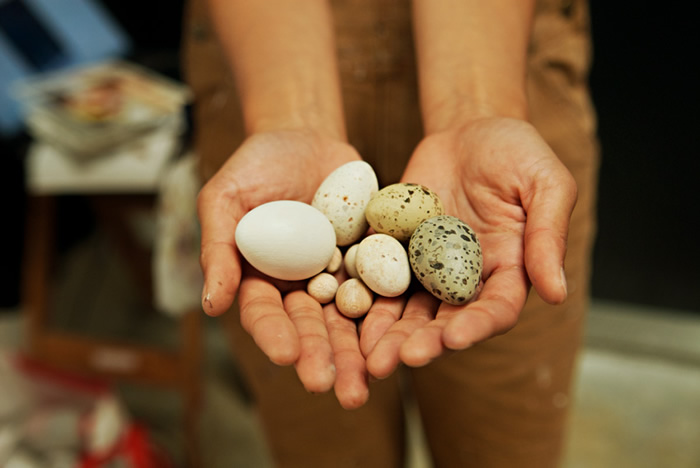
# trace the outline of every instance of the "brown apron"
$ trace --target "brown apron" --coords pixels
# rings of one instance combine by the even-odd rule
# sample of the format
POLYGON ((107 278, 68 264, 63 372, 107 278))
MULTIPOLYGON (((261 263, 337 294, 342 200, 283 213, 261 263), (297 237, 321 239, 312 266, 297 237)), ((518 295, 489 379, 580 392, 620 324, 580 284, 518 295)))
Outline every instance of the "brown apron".
MULTIPOLYGON (((590 52, 588 10, 585 0, 539 0, 529 52, 528 87, 531 121, 575 177, 580 197, 572 217, 566 264, 569 298, 562 306, 546 306, 533 291, 515 329, 463 352, 441 358, 424 368, 407 370, 407 381, 397 374, 384 381, 372 383, 368 405, 354 412, 341 409, 332 394, 310 395, 302 388, 293 369, 272 365, 241 328, 235 311, 224 315, 231 334, 235 358, 249 382, 273 458, 281 466, 317 467, 332 466, 399 467, 404 462, 403 383, 410 382, 410 396, 418 405, 436 466, 475 467, 544 467, 557 466, 565 438, 567 409, 571 406, 571 386, 589 292, 590 256, 594 229, 598 155, 594 114, 587 86, 590 52)), ((422 134, 408 0, 333 0, 339 61, 349 141, 376 170, 382 186, 397 181, 422 134)), ((195 94, 194 123, 196 151, 201 160, 201 177, 209 179, 245 137, 233 84, 215 38, 202 0, 191 0, 186 17, 184 65, 188 82, 195 94)))

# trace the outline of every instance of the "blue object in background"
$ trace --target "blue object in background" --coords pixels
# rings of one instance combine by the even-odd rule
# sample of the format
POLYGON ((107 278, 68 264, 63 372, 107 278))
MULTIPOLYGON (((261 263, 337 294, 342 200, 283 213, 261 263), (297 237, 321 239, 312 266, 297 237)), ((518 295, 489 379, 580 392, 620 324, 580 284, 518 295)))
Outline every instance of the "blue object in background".
POLYGON ((12 135, 23 128, 20 105, 11 96, 11 87, 14 82, 42 73, 123 56, 130 50, 130 40, 122 29, 98 3, 92 0, 0 0, 0 135, 12 135))

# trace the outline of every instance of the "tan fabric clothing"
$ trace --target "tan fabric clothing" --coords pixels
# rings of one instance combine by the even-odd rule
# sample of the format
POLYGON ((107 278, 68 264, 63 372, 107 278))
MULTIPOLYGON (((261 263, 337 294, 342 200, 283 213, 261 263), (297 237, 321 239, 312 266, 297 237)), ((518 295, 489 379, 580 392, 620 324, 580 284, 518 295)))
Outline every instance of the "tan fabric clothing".
MULTIPOLYGON (((572 218, 566 267, 570 296, 563 306, 547 306, 532 292, 518 325, 510 332, 462 352, 441 358, 423 368, 406 371, 412 394, 420 409, 434 459, 437 467, 550 467, 558 465, 565 433, 567 410, 571 403, 571 382, 587 304, 598 160, 594 115, 587 88, 590 47, 587 4, 582 0, 539 0, 530 48, 528 76, 531 121, 574 175, 579 188, 579 199, 572 218)), ((292 368, 280 368, 270 363, 241 328, 236 313, 227 314, 236 359, 248 378, 273 455, 280 466, 319 467, 402 467, 404 447, 401 390, 398 376, 371 385, 370 403, 355 412, 342 410, 332 394, 310 395, 302 388, 292 368)), ((333 5, 349 141, 376 170, 382 186, 398 180, 410 154, 422 136, 408 0, 334 0, 333 5)), ((195 137, 204 179, 210 177, 243 139, 242 120, 230 77, 208 22, 202 0, 192 0, 187 18, 185 67, 188 81, 195 94, 195 137)))

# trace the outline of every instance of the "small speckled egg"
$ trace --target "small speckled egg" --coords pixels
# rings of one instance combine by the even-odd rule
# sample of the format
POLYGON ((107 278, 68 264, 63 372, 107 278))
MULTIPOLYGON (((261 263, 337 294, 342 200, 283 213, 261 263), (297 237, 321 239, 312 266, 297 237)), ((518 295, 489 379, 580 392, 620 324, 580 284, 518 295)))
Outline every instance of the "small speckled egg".
POLYGON ((409 287, 411 280, 411 269, 405 248, 397 239, 385 234, 373 234, 363 239, 359 245, 355 257, 355 267, 362 281, 374 292, 385 297, 395 297, 401 295, 409 287))
POLYGON ((278 279, 291 281, 307 279, 324 270, 333 256, 336 247, 335 234, 333 227, 323 213, 309 205, 298 201, 282 200, 260 205, 249 212, 239 221, 235 234, 236 245, 243 256, 250 264, 264 274, 278 279))
POLYGON ((424 287, 436 297, 445 302, 456 305, 464 304, 475 295, 480 282, 483 261, 480 243, 472 229, 464 222, 453 216, 442 215, 428 219, 419 225, 411 237, 408 249, 410 265, 415 275, 424 287))
POLYGON ((407 242, 418 225, 427 219, 444 213, 443 205, 437 194, 422 185, 407 183, 397 183, 388 186, 375 193, 370 200, 365 211, 365 215, 369 224, 376 232, 390 235, 402 242, 407 242))
POLYGON ((362 237, 368 229, 368 225, 364 213, 371 196, 378 190, 378 181, 375 173, 371 166, 364 161, 353 161, 339 167, 329 174, 316 191, 311 204, 327 216, 335 230, 337 245, 342 246, 350 245, 362 237))

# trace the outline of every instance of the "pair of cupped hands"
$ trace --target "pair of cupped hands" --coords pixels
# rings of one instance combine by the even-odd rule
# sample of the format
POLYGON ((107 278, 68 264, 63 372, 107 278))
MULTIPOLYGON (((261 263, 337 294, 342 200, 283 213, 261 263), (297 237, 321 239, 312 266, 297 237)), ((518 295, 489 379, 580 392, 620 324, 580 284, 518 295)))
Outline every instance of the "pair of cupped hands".
POLYGON ((234 235, 237 223, 250 209, 267 202, 284 199, 309 202, 325 177, 340 165, 360 158, 358 153, 346 143, 304 130, 285 130, 251 135, 202 189, 197 202, 202 231, 201 263, 205 278, 202 303, 206 313, 215 316, 228 311, 237 293, 241 323, 260 349, 277 365, 293 365, 301 382, 310 393, 333 391, 344 408, 358 408, 368 400, 370 380, 389 377, 401 363, 410 366, 423 366, 444 353, 462 349, 514 328, 532 285, 543 300, 553 304, 564 302, 567 292, 563 267, 570 216, 576 200, 576 185, 571 175, 531 125, 516 119, 492 118, 474 121, 458 129, 428 135, 413 152, 401 181, 421 184, 435 191, 443 202, 446 214, 458 217, 471 226, 480 238, 484 259, 483 284, 478 296, 466 305, 456 306, 438 301, 426 291, 414 291, 397 298, 377 298, 361 326, 340 314, 333 303, 323 306, 308 295, 303 288, 265 277, 246 264, 236 249, 234 235))

